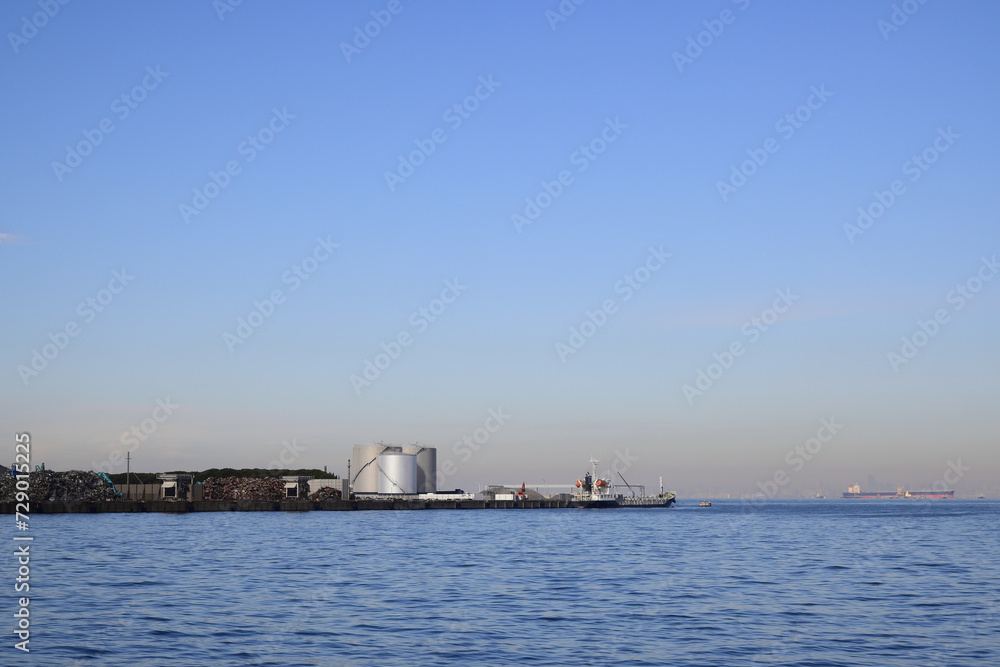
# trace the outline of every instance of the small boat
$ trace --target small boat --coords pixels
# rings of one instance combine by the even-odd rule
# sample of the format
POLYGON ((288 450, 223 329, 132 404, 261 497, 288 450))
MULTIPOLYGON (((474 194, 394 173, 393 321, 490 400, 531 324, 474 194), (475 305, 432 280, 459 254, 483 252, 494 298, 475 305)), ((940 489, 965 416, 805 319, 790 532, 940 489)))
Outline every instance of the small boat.
POLYGON ((707 501, 702 501, 699 503, 699 507, 711 507, 712 503, 711 502, 706 500, 707 501))

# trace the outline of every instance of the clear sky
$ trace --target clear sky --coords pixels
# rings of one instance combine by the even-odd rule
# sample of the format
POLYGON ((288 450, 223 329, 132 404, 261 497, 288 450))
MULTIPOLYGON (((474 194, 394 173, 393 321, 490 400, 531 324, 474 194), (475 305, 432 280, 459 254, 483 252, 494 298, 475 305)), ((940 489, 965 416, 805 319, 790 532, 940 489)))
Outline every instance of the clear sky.
POLYGON ((990 261, 1000 253, 997 122, 1000 6, 991 2, 761 2, 441 2, 279 3, 260 2, 51 3, 16 0, 0 6, 3 143, 0 164, 0 427, 13 459, 15 431, 32 432, 35 462, 57 469, 93 468, 131 450, 134 470, 265 467, 279 457, 344 473, 352 444, 376 441, 437 445, 448 488, 494 482, 572 483, 594 455, 605 466, 617 456, 630 481, 688 492, 756 490, 779 474, 780 493, 845 489, 848 483, 925 486, 947 477, 961 493, 1000 489, 996 421, 1000 285, 990 261))

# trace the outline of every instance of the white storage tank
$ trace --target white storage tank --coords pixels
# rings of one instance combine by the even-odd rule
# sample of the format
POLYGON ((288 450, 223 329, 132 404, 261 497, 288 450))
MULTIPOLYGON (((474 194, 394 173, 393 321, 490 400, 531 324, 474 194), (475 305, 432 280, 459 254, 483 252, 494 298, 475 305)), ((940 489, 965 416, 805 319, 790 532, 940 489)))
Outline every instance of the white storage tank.
POLYGON ((351 474, 352 478, 351 482, 354 493, 377 493, 379 488, 379 479, 377 459, 378 455, 389 449, 389 446, 382 444, 367 444, 365 445, 354 445, 352 455, 351 464, 352 470, 351 474))
POLYGON ((436 476, 436 448, 425 447, 418 445, 404 445, 400 448, 403 453, 416 455, 417 459, 418 477, 417 483, 418 493, 433 493, 437 491, 436 476))
POLYGON ((436 476, 436 448, 421 448, 416 454, 417 476, 417 483, 418 493, 433 493, 437 491, 436 476))
POLYGON ((377 490, 379 494, 417 494, 417 459, 415 455, 400 453, 384 453, 377 456, 378 474, 378 486, 377 490))

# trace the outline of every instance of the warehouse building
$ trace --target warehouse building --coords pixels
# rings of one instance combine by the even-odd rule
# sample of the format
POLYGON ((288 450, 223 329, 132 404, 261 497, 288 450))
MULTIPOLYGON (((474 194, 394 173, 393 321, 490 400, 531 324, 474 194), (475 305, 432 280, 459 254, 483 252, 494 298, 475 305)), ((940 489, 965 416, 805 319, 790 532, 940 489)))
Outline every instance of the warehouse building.
POLYGON ((163 474, 157 475, 157 479, 161 480, 160 493, 160 498, 166 500, 199 500, 202 498, 195 498, 192 492, 192 476, 187 474, 163 474))

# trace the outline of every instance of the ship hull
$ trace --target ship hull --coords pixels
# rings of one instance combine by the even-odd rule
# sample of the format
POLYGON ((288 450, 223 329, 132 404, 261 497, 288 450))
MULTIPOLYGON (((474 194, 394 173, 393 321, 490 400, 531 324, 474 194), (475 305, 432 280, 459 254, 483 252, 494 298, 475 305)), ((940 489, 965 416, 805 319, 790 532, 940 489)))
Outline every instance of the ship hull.
POLYGON ((893 492, 864 492, 858 493, 844 492, 842 496, 845 499, 902 499, 911 498, 934 499, 947 499, 954 498, 954 490, 947 491, 912 491, 901 494, 893 492))
POLYGON ((620 506, 616 499, 597 499, 595 500, 584 500, 574 501, 573 507, 584 509, 595 509, 616 508, 620 506))
POLYGON ((652 508, 667 508, 676 503, 675 497, 670 496, 666 498, 655 497, 633 498, 627 497, 619 501, 619 507, 625 507, 652 508))

